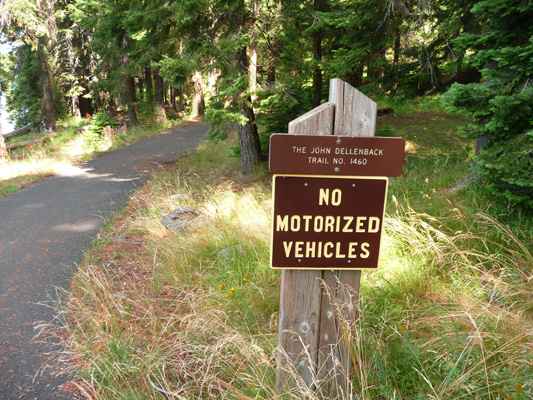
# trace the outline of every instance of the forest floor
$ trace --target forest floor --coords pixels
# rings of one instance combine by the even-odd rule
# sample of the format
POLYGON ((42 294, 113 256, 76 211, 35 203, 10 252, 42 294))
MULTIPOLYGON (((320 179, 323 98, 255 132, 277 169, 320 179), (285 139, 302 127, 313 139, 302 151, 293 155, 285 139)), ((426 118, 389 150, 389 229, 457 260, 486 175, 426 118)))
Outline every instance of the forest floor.
MULTIPOLYGON (((70 383, 88 399, 216 398, 221 399, 326 399, 320 380, 311 388, 295 378, 296 386, 282 398, 275 391, 277 326, 279 308, 280 272, 269 268, 271 205, 271 176, 264 164, 252 175, 239 174, 239 160, 235 157, 236 137, 222 142, 202 145, 174 164, 166 166, 136 193, 128 205, 101 231, 72 282, 72 290, 61 307, 69 321, 61 335, 76 363, 77 379, 70 383), (161 225, 161 218, 183 205, 198 211, 186 232, 174 233, 161 225)), ((390 181, 380 268, 362 274, 359 321, 346 333, 354 345, 352 356, 358 371, 352 378, 350 399, 524 399, 533 397, 533 220, 531 211, 507 206, 490 197, 481 182, 458 190, 449 190, 471 171, 470 143, 456 132, 465 121, 447 116, 436 104, 426 102, 379 119, 376 136, 402 136, 408 143, 403 175, 390 181)))

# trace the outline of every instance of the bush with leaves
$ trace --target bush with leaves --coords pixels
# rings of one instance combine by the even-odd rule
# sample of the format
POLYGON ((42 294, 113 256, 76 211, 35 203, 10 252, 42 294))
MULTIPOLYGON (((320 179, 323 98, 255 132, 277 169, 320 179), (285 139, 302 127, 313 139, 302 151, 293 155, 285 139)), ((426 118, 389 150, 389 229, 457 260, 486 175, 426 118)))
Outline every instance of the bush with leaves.
POLYGON ((111 126, 112 129, 116 127, 120 124, 107 113, 102 111, 95 114, 91 121, 90 128, 89 132, 85 136, 85 143, 87 147, 91 148, 96 150, 101 144, 103 140, 104 136, 104 128, 107 126, 111 126))

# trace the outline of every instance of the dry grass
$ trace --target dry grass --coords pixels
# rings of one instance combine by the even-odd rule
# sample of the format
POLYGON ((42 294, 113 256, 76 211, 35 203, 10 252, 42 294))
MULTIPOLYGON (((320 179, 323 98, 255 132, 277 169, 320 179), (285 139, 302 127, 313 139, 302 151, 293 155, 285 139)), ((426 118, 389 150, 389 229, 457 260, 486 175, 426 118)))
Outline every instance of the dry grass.
MULTIPOLYGON (((238 161, 227 157, 231 151, 229 143, 204 146, 154 178, 100 236, 75 279, 67 305, 69 314, 68 345, 78 362, 80 392, 88 399, 327 399, 325 382, 316 377, 310 386, 300 379, 294 367, 286 370, 295 384, 281 396, 275 391, 279 273, 268 268, 271 202, 268 176, 245 177, 236 173, 238 161), (179 206, 197 207, 201 216, 185 235, 170 232, 160 224, 160 218, 179 206)), ((355 324, 344 323, 354 365, 348 393, 341 393, 338 399, 443 399, 524 399, 533 397, 533 258, 527 243, 494 217, 471 210, 442 196, 439 216, 414 210, 395 200, 388 209, 380 270, 363 273, 359 316, 355 324)))

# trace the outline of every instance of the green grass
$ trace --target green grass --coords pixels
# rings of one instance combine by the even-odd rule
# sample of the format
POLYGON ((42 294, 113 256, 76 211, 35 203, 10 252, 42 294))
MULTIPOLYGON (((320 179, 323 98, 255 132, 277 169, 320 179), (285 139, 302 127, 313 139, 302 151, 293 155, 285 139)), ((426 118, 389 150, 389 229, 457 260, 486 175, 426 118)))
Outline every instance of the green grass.
MULTIPOLYGON (((69 347, 79 360, 79 384, 91 399, 156 399, 165 397, 183 399, 320 399, 319 391, 300 384, 289 394, 278 396, 274 388, 280 273, 269 268, 271 194, 270 179, 263 166, 252 177, 239 174, 239 160, 231 157, 234 138, 215 145, 207 144, 181 158, 177 164, 155 175, 105 231, 77 274, 67 304, 70 317, 67 333, 69 347), (179 206, 193 206, 202 214, 186 234, 171 233, 159 223, 160 218, 179 206), (116 234, 127 234, 126 242, 111 239, 116 234)), ((449 190, 469 173, 470 144, 455 132, 464 121, 445 116, 433 99, 421 99, 417 105, 395 106, 396 114, 378 120, 378 136, 403 136, 409 144, 403 176, 391 180, 379 270, 362 272, 360 317, 354 328, 345 332, 354 345, 352 357, 357 367, 350 399, 524 399, 533 397, 533 236, 532 211, 511 209, 488 196, 481 182, 461 190, 449 190)))

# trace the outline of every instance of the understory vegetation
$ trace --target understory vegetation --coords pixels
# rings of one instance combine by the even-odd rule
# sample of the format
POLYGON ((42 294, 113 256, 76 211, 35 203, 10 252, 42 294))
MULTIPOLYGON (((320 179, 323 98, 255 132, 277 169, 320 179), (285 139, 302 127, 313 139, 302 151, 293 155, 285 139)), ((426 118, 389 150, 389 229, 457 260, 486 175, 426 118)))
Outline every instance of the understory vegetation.
MULTIPOLYGON (((313 389, 300 383, 282 396, 275 392, 277 331, 281 272, 269 268, 271 201, 270 175, 264 164, 249 176, 238 172, 240 161, 232 156, 237 139, 232 136, 216 144, 205 144, 159 172, 134 197, 129 205, 101 232, 73 280, 72 289, 63 307, 66 314, 65 336, 77 371, 75 385, 87 399, 322 399, 320 380, 313 389), (174 233, 162 226, 160 219, 179 206, 195 207, 200 213, 186 233, 174 233)), ((362 272, 359 318, 347 335, 354 345, 352 356, 355 368, 349 399, 525 399, 533 397, 533 217, 492 197, 482 182, 465 186, 460 181, 469 174, 471 149, 469 141, 456 132, 466 121, 443 113, 432 99, 426 99, 414 107, 397 108, 397 113, 378 119, 377 136, 402 136, 408 143, 403 175, 390 181, 381 259, 379 270, 362 272)))

